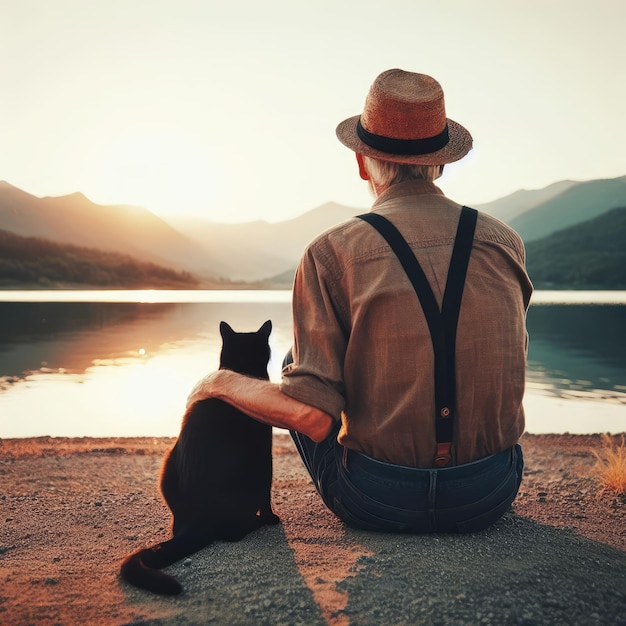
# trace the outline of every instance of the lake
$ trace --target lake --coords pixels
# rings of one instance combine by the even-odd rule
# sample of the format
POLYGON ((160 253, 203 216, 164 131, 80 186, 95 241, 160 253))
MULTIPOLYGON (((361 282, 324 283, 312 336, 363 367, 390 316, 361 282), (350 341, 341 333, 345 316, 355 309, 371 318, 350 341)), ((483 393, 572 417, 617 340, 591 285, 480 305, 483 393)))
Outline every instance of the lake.
MULTIPOLYGON (((293 340, 289 291, 0 291, 0 438, 42 436, 176 436, 188 394, 197 380, 217 367, 221 342, 218 329, 220 320, 227 320, 236 330, 255 330, 267 319, 273 320, 271 380, 279 381, 282 358, 293 340)), ((626 432, 626 292, 537 292, 527 316, 530 337, 527 389, 525 399, 528 433, 626 432)))

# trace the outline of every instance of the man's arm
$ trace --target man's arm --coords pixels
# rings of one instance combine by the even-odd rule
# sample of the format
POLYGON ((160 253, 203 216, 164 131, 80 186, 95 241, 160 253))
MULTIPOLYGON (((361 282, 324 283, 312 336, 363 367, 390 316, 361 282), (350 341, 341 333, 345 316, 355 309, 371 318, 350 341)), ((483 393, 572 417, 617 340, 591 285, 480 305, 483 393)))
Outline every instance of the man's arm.
POLYGON ((187 408, 197 401, 210 397, 221 399, 261 422, 277 427, 296 431, 305 435, 316 442, 321 442, 330 433, 334 419, 326 413, 292 398, 281 392, 276 384, 269 381, 252 378, 223 368, 202 379, 193 389, 187 401, 187 408))

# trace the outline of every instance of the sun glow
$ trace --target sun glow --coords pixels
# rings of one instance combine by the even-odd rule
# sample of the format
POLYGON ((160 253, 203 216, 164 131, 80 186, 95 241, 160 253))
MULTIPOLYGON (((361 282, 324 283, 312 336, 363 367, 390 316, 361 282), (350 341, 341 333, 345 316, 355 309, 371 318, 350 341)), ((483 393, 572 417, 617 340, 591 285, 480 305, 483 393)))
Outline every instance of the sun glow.
POLYGON ((102 197, 107 198, 106 203, 127 204, 141 206, 161 215, 186 214, 209 216, 219 211, 220 200, 223 195, 223 178, 219 172, 219 166, 207 147, 187 136, 174 132, 159 131, 155 132, 131 132, 115 136, 104 148, 98 170, 102 197))

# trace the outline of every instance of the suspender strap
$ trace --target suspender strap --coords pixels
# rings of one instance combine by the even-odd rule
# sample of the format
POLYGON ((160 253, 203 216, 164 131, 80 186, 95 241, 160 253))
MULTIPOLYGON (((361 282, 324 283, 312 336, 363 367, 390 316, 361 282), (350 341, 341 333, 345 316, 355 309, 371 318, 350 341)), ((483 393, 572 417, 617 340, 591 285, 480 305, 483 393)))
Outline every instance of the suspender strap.
POLYGON ((457 326, 462 297, 477 218, 477 211, 463 206, 458 226, 445 289, 441 311, 426 277, 411 248, 393 224, 379 213, 369 213, 356 216, 372 225, 384 237, 399 259, 417 295, 426 318, 432 341, 435 359, 434 367, 435 387, 435 417, 437 448, 434 461, 436 466, 443 467, 450 462, 456 404, 455 350, 457 326))
MULTIPOLYGON (((464 206, 459 221, 455 242, 452 253, 442 305, 442 316, 444 321, 445 331, 447 374, 446 378, 447 392, 450 399, 450 417, 454 416, 456 412, 456 379, 455 360, 457 328, 462 298, 477 219, 477 211, 464 206)), ((446 420, 447 426, 446 439, 451 442, 453 425, 451 420, 446 420)))

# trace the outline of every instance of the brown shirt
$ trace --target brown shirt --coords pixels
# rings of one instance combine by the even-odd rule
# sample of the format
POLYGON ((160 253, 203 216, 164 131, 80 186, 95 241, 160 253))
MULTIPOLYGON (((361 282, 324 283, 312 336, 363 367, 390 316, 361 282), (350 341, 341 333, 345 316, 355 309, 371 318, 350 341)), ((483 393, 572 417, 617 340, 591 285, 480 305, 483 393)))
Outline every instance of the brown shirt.
MULTIPOLYGON (((294 363, 283 370, 282 392, 342 420, 339 443, 380 460, 412 467, 432 467, 435 450, 433 351, 428 327, 417 296, 392 249, 372 226, 353 218, 326 231, 307 246, 296 275, 293 297, 294 333, 294 363)), ((524 430, 523 395, 524 391, 527 339, 525 316, 532 290, 524 265, 524 246, 519 236, 505 224, 487 214, 479 213, 459 318, 456 349, 457 405, 453 451, 454 463, 466 463, 506 449, 516 443, 524 430)), ((441 306, 461 206, 446 198, 434 184, 424 181, 410 181, 394 185, 377 198, 372 210, 388 218, 399 229, 415 253, 441 306)))

